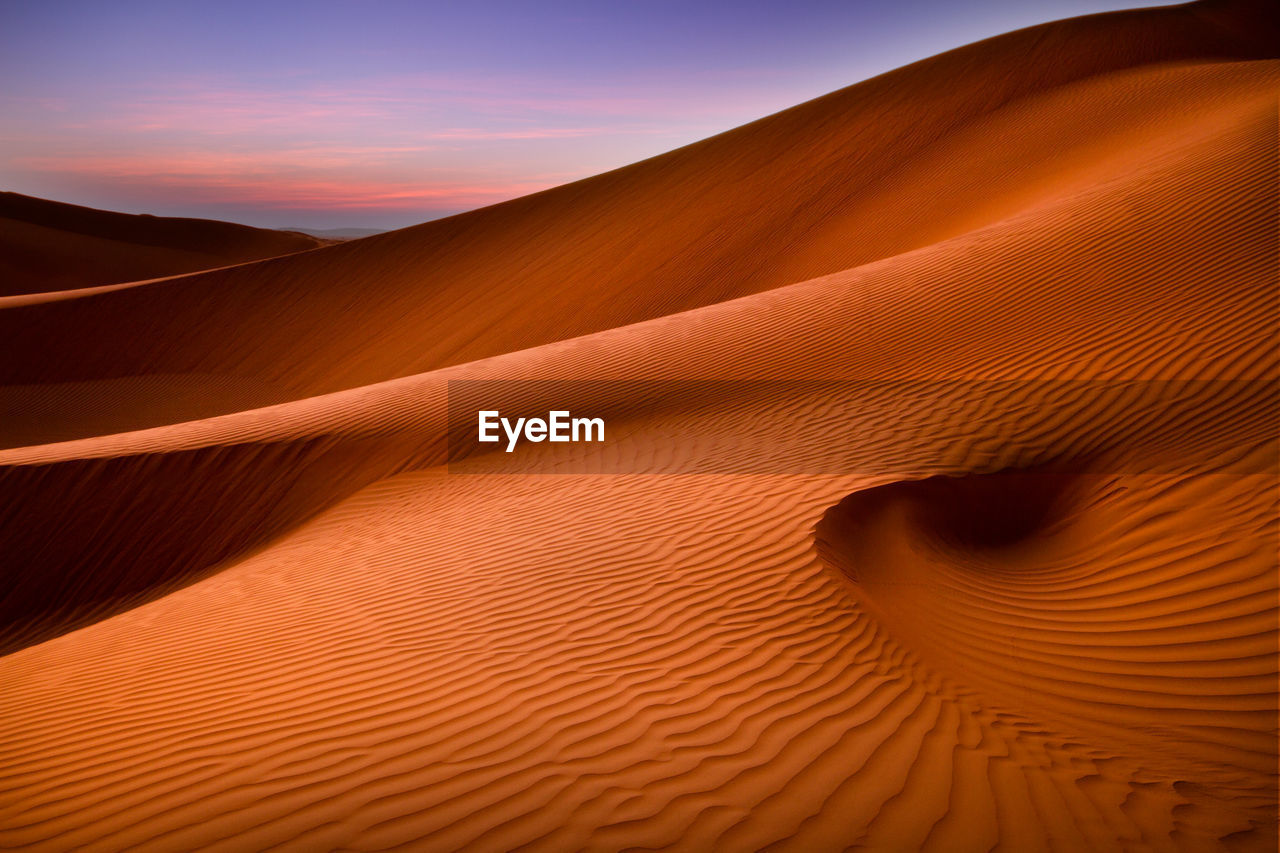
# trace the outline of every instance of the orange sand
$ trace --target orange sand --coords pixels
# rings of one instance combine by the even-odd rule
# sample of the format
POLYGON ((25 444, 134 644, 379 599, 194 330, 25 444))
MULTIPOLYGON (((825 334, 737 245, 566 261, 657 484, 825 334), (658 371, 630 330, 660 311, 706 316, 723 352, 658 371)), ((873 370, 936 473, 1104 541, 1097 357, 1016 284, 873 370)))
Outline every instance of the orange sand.
POLYGON ((1277 381, 1280 377, 1280 291, 1277 280, 1277 152, 1280 28, 1269 3, 1221 2, 1063 21, 961 48, 614 173, 461 216, 312 252, 163 280, 0 301, 5 450, 0 450, 0 645, 0 847, 46 849, 799 850, 1275 850, 1277 835, 1277 381), (447 457, 447 383, 467 379, 602 380, 497 387, 492 407, 604 415, 611 441, 447 457), (653 405, 638 403, 622 380, 738 380, 670 385, 653 405))

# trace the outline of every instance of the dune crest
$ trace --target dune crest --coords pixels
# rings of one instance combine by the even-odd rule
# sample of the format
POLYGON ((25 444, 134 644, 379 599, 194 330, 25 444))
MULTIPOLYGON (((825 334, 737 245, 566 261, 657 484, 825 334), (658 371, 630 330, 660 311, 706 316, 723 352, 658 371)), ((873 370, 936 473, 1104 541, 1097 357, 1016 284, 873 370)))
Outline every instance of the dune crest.
POLYGON ((0 192, 0 300, 18 294, 44 294, 161 277, 225 266, 317 248, 327 242, 304 234, 255 228, 221 221, 125 214, 40 199, 11 192, 0 192))

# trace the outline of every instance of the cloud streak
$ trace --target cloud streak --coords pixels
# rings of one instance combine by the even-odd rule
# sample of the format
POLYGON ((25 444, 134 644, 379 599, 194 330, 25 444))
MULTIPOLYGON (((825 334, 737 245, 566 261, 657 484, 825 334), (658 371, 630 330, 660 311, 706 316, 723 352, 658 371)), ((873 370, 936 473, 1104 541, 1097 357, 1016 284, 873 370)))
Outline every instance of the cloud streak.
POLYGON ((415 75, 389 75, 342 85, 286 80, 271 84, 219 77, 181 77, 159 83, 151 80, 87 105, 46 98, 0 98, 14 117, 8 124, 0 171, 50 186, 80 188, 148 204, 179 197, 188 205, 236 206, 270 211, 315 205, 330 211, 453 211, 493 203, 619 166, 727 127, 760 109, 749 105, 736 116, 730 98, 722 102, 723 120, 694 105, 697 98, 675 88, 658 95, 642 86, 566 84, 498 78, 453 81, 415 75))

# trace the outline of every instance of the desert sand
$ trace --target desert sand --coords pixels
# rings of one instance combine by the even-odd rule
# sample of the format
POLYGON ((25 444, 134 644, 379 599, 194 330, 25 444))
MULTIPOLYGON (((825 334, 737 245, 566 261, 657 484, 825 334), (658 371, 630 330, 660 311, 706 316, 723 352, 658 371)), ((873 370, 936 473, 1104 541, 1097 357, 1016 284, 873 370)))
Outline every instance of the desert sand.
POLYGON ((1280 295, 1277 279, 1277 156, 1280 26, 1271 3, 1215 2, 1067 20, 968 45, 625 169, 456 217, 303 253, 168 278, 0 298, 2 434, 0 457, 0 848, 113 850, 1276 850, 1277 798, 1280 295), (590 412, 610 423, 604 444, 523 445, 512 455, 450 440, 450 387, 480 388, 494 410, 590 412))
POLYGON ((176 275, 312 249, 332 242, 297 232, 276 231, 213 220, 125 214, 46 200, 9 192, 0 192, 0 296, 74 289, 176 275))

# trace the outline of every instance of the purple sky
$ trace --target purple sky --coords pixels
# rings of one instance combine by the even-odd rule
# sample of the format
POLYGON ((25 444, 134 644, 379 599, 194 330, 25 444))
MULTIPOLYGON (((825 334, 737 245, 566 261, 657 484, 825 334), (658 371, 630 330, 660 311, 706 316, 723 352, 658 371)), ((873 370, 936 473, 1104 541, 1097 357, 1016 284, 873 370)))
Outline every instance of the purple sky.
POLYGON ((272 227, 399 227, 521 195, 643 159, 951 47, 1038 22, 1132 5, 1104 0, 847 0, 843 2, 715 2, 648 0, 454 2, 257 0, 253 2, 21 2, 0 0, 0 189, 123 211, 219 218, 272 227))

